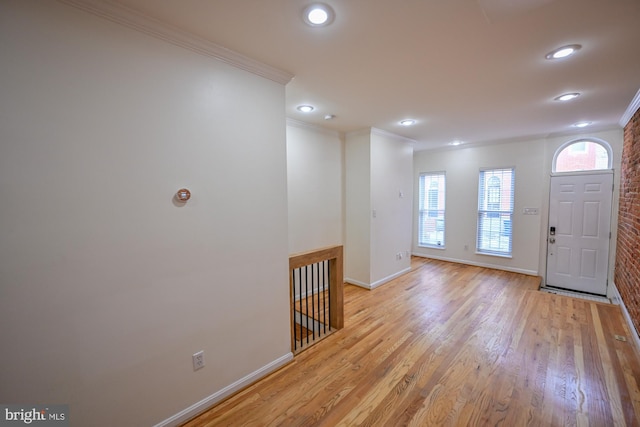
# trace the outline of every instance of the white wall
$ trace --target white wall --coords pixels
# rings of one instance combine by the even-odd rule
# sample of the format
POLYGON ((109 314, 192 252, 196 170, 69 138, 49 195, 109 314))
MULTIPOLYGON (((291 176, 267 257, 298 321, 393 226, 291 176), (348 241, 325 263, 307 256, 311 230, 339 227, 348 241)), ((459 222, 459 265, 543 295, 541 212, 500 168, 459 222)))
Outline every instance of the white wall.
POLYGON ((343 244, 344 206, 343 202, 344 164, 344 146, 341 134, 291 120, 287 120, 287 168, 289 217, 289 252, 293 254, 318 249, 324 247, 343 244))
POLYGON ((371 219, 371 283, 384 281, 393 276, 410 268, 410 257, 406 255, 411 252, 412 214, 413 202, 412 198, 413 188, 412 172, 413 160, 413 146, 401 139, 374 129, 371 135, 371 183, 372 209, 376 211, 376 217, 371 219), (401 253, 402 259, 397 259, 397 253, 401 253))
POLYGON ((345 162, 346 166, 346 247, 345 281, 369 288, 373 288, 408 270, 410 266, 410 258, 405 256, 400 260, 395 257, 398 252, 409 251, 411 243, 412 191, 412 147, 403 138, 373 129, 346 134, 345 162), (399 198, 399 192, 403 192, 403 197, 399 198))
MULTIPOLYGON (((477 146, 472 145, 442 150, 417 152, 414 156, 414 180, 417 184, 420 172, 446 171, 446 247, 442 249, 419 247, 417 243, 417 214, 414 218, 414 234, 413 250, 415 254, 435 258, 520 272, 544 277, 546 261, 546 231, 548 220, 548 199, 552 159, 556 149, 567 141, 588 137, 600 138, 608 142, 614 150, 614 169, 619 170, 622 142, 622 131, 584 133, 560 137, 505 143, 488 144, 477 146), (475 254, 477 211, 478 175, 480 168, 515 166, 515 203, 513 223, 513 258, 506 258, 475 254), (539 208, 539 215, 523 215, 524 207, 539 208)), ((418 206, 418 189, 416 184, 414 195, 415 206, 418 206)), ((617 195, 613 201, 617 210, 617 195)), ((616 172, 616 186, 619 177, 616 172)))
POLYGON ((352 281, 366 284, 370 283, 370 267, 371 225, 370 221, 371 209, 371 187, 370 164, 371 160, 370 131, 346 134, 345 147, 345 247, 345 253, 344 276, 352 281))
POLYGON ((55 2, 17 0, 0 2, 0 262, 0 402, 71 404, 71 426, 138 426, 155 424, 290 354, 284 86, 55 2), (193 198, 182 207, 171 199, 180 187, 190 188, 193 198), (191 354, 204 349, 207 367, 194 373, 191 354))
MULTIPOLYGON (((508 269, 537 275, 538 265, 538 241, 540 233, 540 215, 522 215, 523 207, 541 208, 544 191, 541 186, 544 145, 538 141, 516 143, 461 147, 457 149, 419 152, 414 157, 414 178, 416 183, 421 172, 446 171, 445 232, 445 249, 426 248, 417 246, 417 215, 414 219, 414 253, 449 260, 508 269), (513 258, 507 258, 476 254, 475 248, 478 196, 478 176, 480 168, 515 167, 515 201, 513 223, 513 258)), ((417 184, 414 194, 416 206, 418 198, 417 184)))

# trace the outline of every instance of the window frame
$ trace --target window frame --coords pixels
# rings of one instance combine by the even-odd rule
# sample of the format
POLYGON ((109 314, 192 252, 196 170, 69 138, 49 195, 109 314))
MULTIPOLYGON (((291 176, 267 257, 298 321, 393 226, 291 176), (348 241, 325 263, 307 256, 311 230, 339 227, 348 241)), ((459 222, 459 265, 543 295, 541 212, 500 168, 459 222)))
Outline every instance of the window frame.
POLYGON ((513 223, 515 207, 515 167, 486 168, 481 168, 478 177, 478 203, 476 233, 476 254, 511 258, 513 253, 513 223), (495 178, 500 178, 499 194, 500 200, 500 206, 495 210, 495 178), (509 178, 509 185, 504 181, 509 178))
POLYGON ((581 137, 583 138, 573 139, 568 141, 559 146, 555 152, 552 161, 552 174, 561 174, 565 173, 569 174, 573 173, 593 171, 601 171, 612 170, 613 166, 613 151, 608 142, 598 138, 586 137, 581 137), (581 142, 598 144, 606 151, 607 157, 607 168, 598 169, 576 170, 564 171, 561 172, 557 170, 558 158, 565 149, 570 149, 570 147, 581 142))
POLYGON ((417 241, 418 247, 441 249, 445 249, 446 245, 446 171, 435 171, 433 172, 423 172, 419 174, 418 191, 418 220, 417 241), (424 229, 425 221, 433 221, 433 231, 429 232, 435 237, 432 239, 425 239, 428 232, 424 229), (434 192, 433 183, 438 183, 436 202, 435 210, 433 204, 434 198, 434 192), (439 206, 441 198, 443 205, 439 206), (440 179, 441 181, 442 189, 440 189, 440 179))

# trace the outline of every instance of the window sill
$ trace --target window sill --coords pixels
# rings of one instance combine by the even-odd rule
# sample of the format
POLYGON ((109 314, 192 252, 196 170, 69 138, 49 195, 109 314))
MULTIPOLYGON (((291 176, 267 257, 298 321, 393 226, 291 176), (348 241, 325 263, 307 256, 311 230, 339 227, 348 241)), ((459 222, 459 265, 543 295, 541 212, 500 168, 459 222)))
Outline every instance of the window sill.
POLYGON ((418 245, 418 247, 423 248, 434 249, 438 249, 443 250, 447 248, 445 246, 429 245, 418 245))
POLYGON ((495 257, 502 258, 512 259, 513 258, 512 254, 505 254, 489 253, 476 251, 475 254, 478 255, 482 255, 495 257))

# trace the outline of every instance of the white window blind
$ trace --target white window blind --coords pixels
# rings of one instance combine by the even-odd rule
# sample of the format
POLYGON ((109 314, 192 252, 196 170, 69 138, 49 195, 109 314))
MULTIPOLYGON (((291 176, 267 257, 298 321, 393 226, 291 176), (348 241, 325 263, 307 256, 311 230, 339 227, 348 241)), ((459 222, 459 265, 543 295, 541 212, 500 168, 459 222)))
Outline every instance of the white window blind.
POLYGON ((494 255, 510 256, 512 252, 512 224, 514 205, 514 168, 506 168, 502 169, 491 169, 481 170, 479 176, 478 209, 477 238, 476 248, 477 252, 494 255))
POLYGON ((439 247, 444 247, 445 243, 445 172, 437 172, 435 173, 424 173, 420 175, 419 182, 419 211, 418 242, 418 246, 439 247))

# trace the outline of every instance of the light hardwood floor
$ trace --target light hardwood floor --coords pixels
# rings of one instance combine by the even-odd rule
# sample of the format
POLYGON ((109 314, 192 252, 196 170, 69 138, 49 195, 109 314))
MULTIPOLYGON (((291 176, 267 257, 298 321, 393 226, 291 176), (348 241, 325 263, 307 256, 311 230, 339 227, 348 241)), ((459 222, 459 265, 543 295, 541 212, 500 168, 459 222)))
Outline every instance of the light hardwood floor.
POLYGON ((619 307, 585 300, 539 292, 536 277, 418 258, 413 258, 411 272, 372 291, 349 285, 345 287, 345 327, 299 355, 288 365, 189 422, 185 426, 500 426, 640 426, 640 361, 619 307), (613 335, 627 336, 628 342, 617 341, 613 335))

